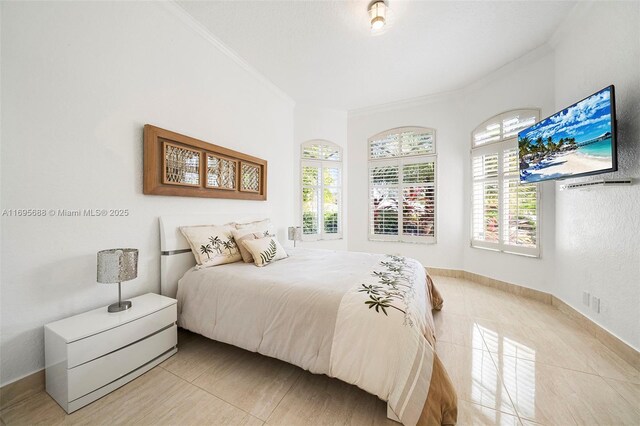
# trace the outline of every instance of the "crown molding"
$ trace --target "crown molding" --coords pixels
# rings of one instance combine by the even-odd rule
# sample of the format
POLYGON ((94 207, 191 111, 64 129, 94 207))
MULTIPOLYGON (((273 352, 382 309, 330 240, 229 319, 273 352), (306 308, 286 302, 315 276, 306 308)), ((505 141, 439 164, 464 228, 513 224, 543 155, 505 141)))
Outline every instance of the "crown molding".
POLYGON ((482 88, 522 67, 534 62, 552 52, 553 48, 546 42, 536 48, 494 70, 472 82, 452 90, 408 99, 366 107, 350 110, 348 112, 348 117, 351 118, 396 110, 422 106, 438 102, 449 101, 461 101, 469 94, 482 88))
POLYGON ((285 92, 252 66, 236 52, 225 44, 208 30, 205 26, 198 21, 174 0, 158 2, 168 11, 196 33, 206 40, 234 62, 284 100, 291 106, 295 106, 295 101, 285 92))

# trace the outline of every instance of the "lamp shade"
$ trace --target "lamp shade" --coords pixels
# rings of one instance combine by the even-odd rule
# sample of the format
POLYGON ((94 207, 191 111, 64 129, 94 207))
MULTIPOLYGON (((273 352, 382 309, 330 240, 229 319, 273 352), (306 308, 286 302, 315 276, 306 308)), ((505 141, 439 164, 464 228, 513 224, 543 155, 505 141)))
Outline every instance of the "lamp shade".
POLYGON ((300 241, 302 238, 302 228, 298 226, 293 226, 295 227, 289 227, 288 230, 288 240, 300 241))
POLYGON ((102 283, 119 283, 137 278, 138 250, 130 248, 120 248, 118 249, 102 250, 97 253, 97 282, 102 283))

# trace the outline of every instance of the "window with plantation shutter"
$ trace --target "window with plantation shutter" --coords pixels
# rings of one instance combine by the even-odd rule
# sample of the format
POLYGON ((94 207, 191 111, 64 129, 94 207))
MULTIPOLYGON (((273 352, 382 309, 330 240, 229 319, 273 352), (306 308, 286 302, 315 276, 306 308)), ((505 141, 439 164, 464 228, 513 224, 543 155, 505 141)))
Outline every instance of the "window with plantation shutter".
POLYGON ((533 109, 524 109, 506 112, 491 118, 483 123, 475 129, 472 135, 472 147, 476 147, 517 137, 518 132, 536 123, 539 118, 539 110, 533 109))
POLYGON ((342 151, 340 147, 328 141, 310 141, 302 144, 301 149, 302 215, 302 222, 303 240, 311 241, 325 239, 338 239, 342 237, 342 151))
POLYGON ((476 128, 472 134, 471 166, 472 170, 472 207, 471 246, 531 256, 539 256, 539 187, 535 184, 521 184, 519 178, 517 133, 535 123, 539 116, 539 110, 517 110, 501 114, 485 122, 476 128))
POLYGON ((422 242, 435 242, 436 234, 436 175, 435 130, 417 127, 404 127, 383 132, 369 139, 369 239, 381 241, 422 242))

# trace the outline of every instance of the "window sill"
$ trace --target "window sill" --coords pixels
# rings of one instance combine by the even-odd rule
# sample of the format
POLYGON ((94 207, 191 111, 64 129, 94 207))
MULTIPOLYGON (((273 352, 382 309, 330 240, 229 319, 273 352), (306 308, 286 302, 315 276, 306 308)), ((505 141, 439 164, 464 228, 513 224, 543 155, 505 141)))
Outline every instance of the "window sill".
POLYGON ((330 241, 337 241, 342 240, 344 239, 342 235, 340 236, 333 237, 317 238, 312 238, 306 237, 308 238, 303 237, 300 241, 300 242, 309 243, 313 242, 330 241))
POLYGON ((508 250, 498 248, 482 246, 474 245, 472 242, 470 245, 471 248, 498 253, 513 255, 529 258, 537 259, 541 259, 540 253, 524 253, 508 250))
POLYGON ((396 243, 418 245, 436 245, 437 241, 435 237, 432 239, 420 241, 408 241, 388 239, 376 238, 368 237, 368 241, 375 242, 396 243))

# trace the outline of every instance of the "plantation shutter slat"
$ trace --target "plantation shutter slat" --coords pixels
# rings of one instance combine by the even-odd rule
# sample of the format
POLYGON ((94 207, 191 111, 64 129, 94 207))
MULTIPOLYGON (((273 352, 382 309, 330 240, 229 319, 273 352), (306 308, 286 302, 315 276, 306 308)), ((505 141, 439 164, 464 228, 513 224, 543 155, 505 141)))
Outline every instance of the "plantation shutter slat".
POLYGON ((381 139, 377 140, 370 143, 370 158, 385 158, 398 157, 400 153, 400 141, 398 135, 391 135, 381 139))
POLYGON ((311 144, 309 145, 303 146, 302 154, 302 158, 305 159, 322 159, 322 149, 320 145, 316 144, 311 144))
POLYGON ((302 159, 313 160, 322 160, 341 161, 341 150, 338 146, 334 146, 323 143, 308 143, 303 145, 302 150, 302 159))
POLYGON ((423 242, 435 241, 436 205, 435 133, 432 129, 416 128, 401 128, 379 134, 369 140, 369 154, 370 158, 369 169, 369 239, 374 240, 410 242, 408 241, 423 242))
POLYGON ((500 132, 501 132, 499 123, 491 123, 481 130, 473 134, 474 146, 482 145, 500 140, 500 132))
POLYGON ((516 137, 518 132, 534 124, 538 120, 539 114, 537 110, 517 110, 504 113, 491 118, 476 128, 472 134, 472 146, 477 147, 511 138, 516 137))
POLYGON ((495 153, 487 154, 482 155, 473 157, 472 162, 472 173, 474 180, 486 178, 494 178, 498 176, 498 154, 496 151, 495 153))
POLYGON ((536 123, 538 116, 536 113, 528 112, 509 117, 502 120, 502 135, 503 139, 509 138, 516 137, 519 132, 531 126, 536 123))
POLYGON ((429 132, 417 133, 412 131, 410 132, 403 132, 401 135, 401 150, 400 152, 402 156, 419 155, 425 155, 433 152, 433 133, 429 132))

